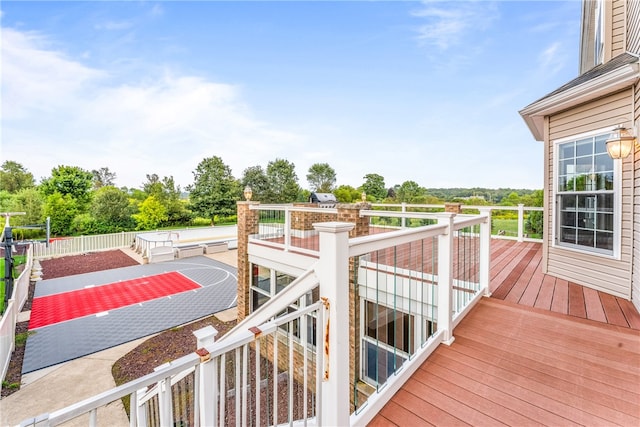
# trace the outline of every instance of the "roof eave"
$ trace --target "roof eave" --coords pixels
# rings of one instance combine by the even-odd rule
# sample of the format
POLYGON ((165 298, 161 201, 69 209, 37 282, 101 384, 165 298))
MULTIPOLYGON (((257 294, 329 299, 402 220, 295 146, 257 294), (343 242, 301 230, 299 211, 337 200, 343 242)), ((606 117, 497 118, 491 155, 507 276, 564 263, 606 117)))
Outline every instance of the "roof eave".
POLYGON ((640 65, 636 63, 624 65, 614 70, 571 88, 533 103, 521 110, 519 112, 536 140, 544 141, 544 117, 590 101, 633 85, 640 79, 640 65))

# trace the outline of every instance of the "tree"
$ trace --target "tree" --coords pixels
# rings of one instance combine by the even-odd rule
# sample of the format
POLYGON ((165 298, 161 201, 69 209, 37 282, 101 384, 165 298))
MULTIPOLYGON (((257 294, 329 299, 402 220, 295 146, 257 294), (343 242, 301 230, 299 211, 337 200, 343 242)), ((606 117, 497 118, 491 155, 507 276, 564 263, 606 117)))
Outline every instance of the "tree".
POLYGON ((23 188, 15 194, 9 203, 8 211, 13 212, 25 212, 26 215, 17 216, 11 219, 11 225, 31 225, 42 224, 44 220, 43 213, 44 205, 45 201, 41 193, 35 188, 23 188))
POLYGON ((102 233, 122 231, 130 229, 133 225, 132 215, 128 196, 125 192, 112 186, 104 186, 95 191, 95 194, 90 207, 90 212, 96 222, 97 231, 102 233))
POLYGON ((347 185, 342 185, 334 190, 334 194, 338 202, 344 203, 348 203, 357 202, 361 201, 361 192, 351 186, 347 185))
POLYGON ((164 199, 164 191, 162 183, 158 175, 156 174, 146 174, 147 181, 143 183, 143 190, 147 196, 152 195, 159 199, 164 199))
POLYGON ((375 201, 380 201, 384 200, 387 196, 387 190, 385 184, 384 178, 380 175, 372 173, 364 176, 365 181, 361 187, 364 192, 369 196, 373 197, 375 201))
POLYGON ((14 161, 5 161, 0 168, 0 190, 4 190, 10 193, 16 193, 22 189, 34 187, 35 183, 33 175, 29 172, 20 164, 14 161))
POLYGON ((264 202, 267 203, 275 203, 279 204, 286 203, 290 203, 296 201, 299 194, 300 190, 294 164, 284 159, 277 159, 268 163, 266 171, 267 179, 269 187, 264 202))
POLYGON ((161 180, 157 174, 146 174, 147 182, 143 183, 143 189, 145 194, 154 196, 166 207, 168 217, 165 225, 174 225, 188 223, 191 219, 191 214, 184 201, 180 199, 181 195, 181 190, 179 186, 176 186, 173 176, 165 177, 161 180))
POLYGON ((241 186, 243 190, 248 185, 252 191, 252 200, 260 201, 264 201, 269 189, 268 179, 262 167, 257 165, 245 169, 241 181, 241 186))
POLYGON ((508 196, 503 198, 500 203, 500 205, 507 206, 517 206, 520 202, 520 197, 517 192, 510 192, 508 196))
POLYGON ((71 234, 71 228, 72 222, 78 212, 77 203, 76 199, 71 196, 71 194, 62 194, 59 192, 55 192, 47 196, 44 208, 44 217, 51 217, 51 233, 55 235, 63 236, 71 234))
POLYGON ((329 193, 333 191, 336 180, 336 174, 334 169, 327 163, 315 163, 310 167, 306 178, 312 190, 313 191, 321 193, 329 193))
POLYGON ((133 215, 133 216, 137 224, 137 230, 147 230, 156 228, 164 221, 168 218, 165 206, 154 196, 150 194, 140 206, 139 213, 133 215))
POLYGON ((93 178, 93 184, 96 189, 106 186, 113 186, 116 178, 116 174, 110 171, 108 167, 103 167, 98 170, 92 170, 93 178))
POLYGON ((89 203, 91 196, 91 190, 93 186, 93 174, 76 166, 58 166, 52 170, 52 176, 41 183, 40 187, 45 195, 49 196, 57 192, 63 195, 68 195, 76 201, 77 208, 80 212, 84 212, 89 203))
POLYGON ((396 190, 396 197, 399 203, 411 203, 417 201, 417 199, 426 195, 426 190, 413 181, 404 181, 396 190))
POLYGON ((202 160, 194 172, 194 184, 189 187, 190 193, 190 204, 193 211, 197 216, 213 219, 215 215, 228 216, 235 214, 236 210, 236 201, 239 200, 241 191, 238 181, 233 177, 230 167, 224 164, 220 157, 215 156, 202 160))
MULTIPOLYGON (((543 212, 539 211, 530 211, 524 225, 527 233, 537 235, 542 235, 544 227, 543 218, 543 212)), ((543 207, 544 203, 544 190, 535 190, 531 195, 523 196, 521 202, 527 206, 543 207)))

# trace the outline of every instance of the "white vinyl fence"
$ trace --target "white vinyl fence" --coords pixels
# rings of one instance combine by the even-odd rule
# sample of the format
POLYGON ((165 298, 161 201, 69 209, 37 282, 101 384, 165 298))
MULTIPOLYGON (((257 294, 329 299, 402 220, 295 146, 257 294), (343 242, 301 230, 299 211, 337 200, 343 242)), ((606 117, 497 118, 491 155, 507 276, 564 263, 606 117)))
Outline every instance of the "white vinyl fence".
POLYGON ((127 247, 131 247, 136 237, 141 232, 132 231, 126 232, 98 235, 55 238, 50 239, 48 246, 45 242, 37 242, 33 244, 33 256, 37 259, 66 255, 71 255, 127 247))
POLYGON ((15 330, 17 321, 17 317, 28 297, 29 283, 31 271, 33 263, 33 251, 31 246, 27 251, 27 259, 22 272, 19 277, 15 280, 12 295, 8 300, 7 307, 0 320, 0 381, 3 381, 7 372, 12 353, 14 349, 15 341, 15 330))

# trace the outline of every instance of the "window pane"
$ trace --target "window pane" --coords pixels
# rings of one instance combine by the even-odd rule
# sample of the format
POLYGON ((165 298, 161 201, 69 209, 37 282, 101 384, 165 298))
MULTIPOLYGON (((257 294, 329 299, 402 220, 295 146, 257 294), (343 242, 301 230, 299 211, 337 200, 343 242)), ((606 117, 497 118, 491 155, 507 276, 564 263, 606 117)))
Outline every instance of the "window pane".
POLYGON ((595 227, 594 214, 590 212, 579 212, 578 215, 578 220, 577 225, 579 228, 590 229, 594 229, 595 227))
POLYGON ((560 238, 560 242, 575 244, 576 242, 576 229, 572 228, 561 227, 560 238))
POLYGON ((596 247, 600 249, 613 250, 613 232, 602 232, 598 231, 600 232, 596 232, 596 247))
POLYGON ((594 247, 595 239, 594 231, 579 229, 577 231, 577 237, 576 244, 590 247, 594 247))
POLYGON ((595 142, 594 153, 597 154, 603 153, 607 154, 606 145, 606 141, 609 137, 609 134, 603 134, 605 135, 600 135, 595 137, 595 142))
POLYGON ((609 213, 598 213, 597 216, 597 229, 600 230, 608 231, 613 232, 613 214, 609 213))
POLYGON ((574 144, 575 143, 571 142, 569 143, 565 143, 560 145, 559 148, 559 160, 563 161, 562 160, 575 157, 574 156, 574 144))
POLYGON ((593 162, 593 158, 590 156, 586 157, 584 157, 576 158, 576 173, 579 174, 587 174, 591 172, 592 170, 593 162))
POLYGON ((589 156, 593 154, 593 138, 587 138, 580 140, 576 141, 576 157, 585 156, 589 156))
POLYGON ((565 195, 561 196, 561 207, 563 211, 571 210, 575 210, 576 208, 576 204, 577 196, 568 195, 565 195))
POLYGON ((560 161, 560 168, 559 175, 570 175, 575 173, 575 166, 574 159, 573 157, 566 160, 560 161))
POLYGON ((365 376, 370 379, 379 384, 385 383, 389 377, 393 374, 394 370, 400 368, 406 359, 398 354, 394 354, 370 342, 365 342, 365 350, 364 355, 366 359, 364 364, 365 376))
POLYGON ((597 196, 593 195, 584 196, 586 195, 581 195, 577 197, 578 203, 578 209, 581 210, 591 210, 595 209, 596 203, 596 197, 597 196))
POLYGON ((270 284, 270 269, 263 267, 264 266, 252 265, 252 286, 256 287, 261 289, 269 294, 271 293, 270 284))
POLYGON ((253 292, 252 290, 252 311, 254 311, 265 303, 269 300, 269 297, 259 292, 254 290, 253 292))
POLYGON ((613 159, 606 153, 594 156, 594 170, 597 172, 613 172, 613 159))
POLYGON ((295 279, 294 277, 283 273, 276 273, 276 293, 278 293, 283 289, 295 279))
POLYGON ((613 194, 603 194, 598 196, 598 211, 603 212, 613 212, 613 208, 614 200, 613 194))
POLYGON ((561 224, 562 226, 575 227, 577 226, 576 217, 576 213, 574 212, 562 212, 561 217, 561 224))

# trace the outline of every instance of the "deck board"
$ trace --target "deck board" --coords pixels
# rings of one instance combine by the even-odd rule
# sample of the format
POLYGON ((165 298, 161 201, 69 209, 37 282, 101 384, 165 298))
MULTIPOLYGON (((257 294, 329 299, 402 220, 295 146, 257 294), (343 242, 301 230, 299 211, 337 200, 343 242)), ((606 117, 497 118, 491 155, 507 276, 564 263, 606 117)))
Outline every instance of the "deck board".
POLYGON ((581 286, 573 282, 542 273, 542 244, 527 242, 520 243, 511 241, 507 244, 497 242, 493 239, 491 252, 490 283, 491 297, 528 306, 547 310, 580 318, 613 324, 619 326, 640 330, 640 315, 633 304, 624 299, 581 286))
POLYGON ((455 341, 450 346, 440 345, 374 420, 371 425, 394 425, 385 422, 408 426, 406 416, 409 412, 437 426, 464 422, 473 425, 640 425, 640 331, 559 313, 524 306, 492 298, 483 298, 471 311, 454 331, 455 341))

